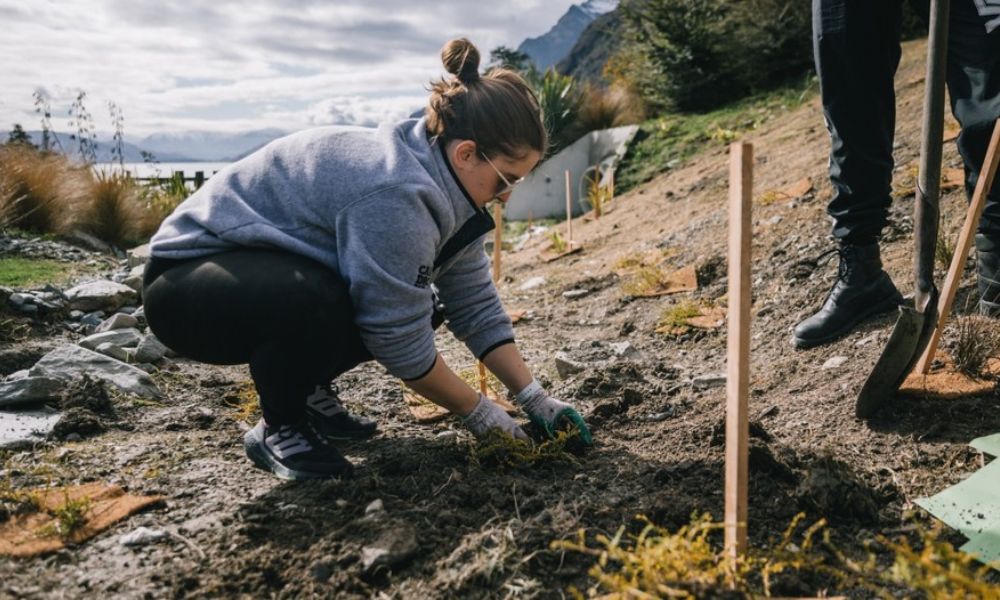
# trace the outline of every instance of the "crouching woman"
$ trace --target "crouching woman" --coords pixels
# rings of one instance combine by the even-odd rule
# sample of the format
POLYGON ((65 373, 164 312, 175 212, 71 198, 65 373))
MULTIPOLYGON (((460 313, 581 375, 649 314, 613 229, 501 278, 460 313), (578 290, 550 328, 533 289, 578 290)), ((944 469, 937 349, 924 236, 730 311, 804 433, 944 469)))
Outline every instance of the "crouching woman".
POLYGON ((518 438, 526 434, 498 405, 469 387, 448 367, 434 345, 434 328, 441 320, 509 388, 531 420, 551 432, 564 420, 576 426, 587 444, 591 433, 573 406, 549 396, 532 376, 514 343, 513 330, 490 276, 482 239, 495 226, 484 206, 492 200, 506 201, 514 184, 532 170, 546 151, 547 139, 536 97, 518 74, 501 68, 480 76, 478 50, 464 38, 447 43, 441 57, 451 77, 433 83, 425 118, 406 120, 369 131, 332 127, 307 130, 281 138, 221 171, 169 215, 153 238, 144 284, 146 318, 155 335, 174 350, 197 361, 221 365, 248 364, 264 416, 244 437, 246 452, 256 466, 288 479, 336 477, 352 468, 332 443, 337 439, 370 437, 376 424, 344 410, 332 381, 363 361, 374 359, 424 396, 460 416, 477 437, 496 427, 518 438))

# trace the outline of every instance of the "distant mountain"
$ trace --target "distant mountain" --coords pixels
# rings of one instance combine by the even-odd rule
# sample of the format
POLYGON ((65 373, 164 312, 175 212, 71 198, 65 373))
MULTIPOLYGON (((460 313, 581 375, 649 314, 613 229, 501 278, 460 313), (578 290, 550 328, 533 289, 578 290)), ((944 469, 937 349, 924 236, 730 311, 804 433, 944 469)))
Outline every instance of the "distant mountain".
POLYGON ((567 55, 555 67, 559 73, 571 76, 578 80, 587 81, 601 85, 606 85, 603 76, 603 70, 608 60, 619 48, 622 37, 623 22, 619 10, 614 10, 598 17, 587 26, 567 55))
POLYGON ((588 0, 580 5, 572 5, 569 9, 547 33, 537 37, 527 39, 518 46, 518 51, 527 54, 538 69, 543 71, 554 65, 567 56, 585 29, 599 16, 615 9, 619 0, 588 0))
MULTIPOLYGON (((96 154, 97 162, 113 162, 118 159, 112 157, 112 135, 98 133, 97 138, 97 148, 96 154)), ((144 150, 149 151, 148 147, 126 141, 122 145, 124 162, 140 163, 144 161, 142 153, 144 150)), ((79 157, 79 145, 77 140, 71 139, 71 134, 66 132, 55 132, 64 151, 72 157, 79 157)), ((163 153, 153 152, 155 159, 162 162, 190 162, 194 160, 189 155, 167 152, 163 153)), ((33 144, 41 146, 43 136, 41 130, 27 131, 33 144)), ((55 141, 50 143, 55 147, 55 141)))
POLYGON ((162 161, 161 155, 181 154, 195 160, 204 161, 223 162, 237 160, 275 139, 284 136, 287 132, 272 128, 238 133, 205 132, 159 133, 148 136, 137 142, 138 146, 151 151, 162 161))

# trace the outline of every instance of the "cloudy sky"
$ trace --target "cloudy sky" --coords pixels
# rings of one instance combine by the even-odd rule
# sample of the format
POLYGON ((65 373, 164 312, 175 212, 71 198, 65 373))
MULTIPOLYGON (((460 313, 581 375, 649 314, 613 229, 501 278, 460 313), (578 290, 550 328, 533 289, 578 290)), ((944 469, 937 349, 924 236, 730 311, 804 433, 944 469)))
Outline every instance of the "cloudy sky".
POLYGON ((87 93, 86 108, 92 113, 99 132, 112 129, 106 102, 115 101, 124 111, 126 136, 194 130, 236 131, 275 127, 286 130, 324 124, 369 124, 406 115, 425 103, 427 81, 443 73, 438 53, 445 40, 464 35, 477 44, 486 62, 489 50, 501 44, 516 47, 523 39, 545 33, 574 0, 434 0, 214 0, 208 4, 186 0, 112 0, 48 1, 0 0, 0 133, 19 123, 29 130, 41 129, 31 94, 40 87, 50 96, 55 129, 66 130, 65 113, 80 89, 87 93))

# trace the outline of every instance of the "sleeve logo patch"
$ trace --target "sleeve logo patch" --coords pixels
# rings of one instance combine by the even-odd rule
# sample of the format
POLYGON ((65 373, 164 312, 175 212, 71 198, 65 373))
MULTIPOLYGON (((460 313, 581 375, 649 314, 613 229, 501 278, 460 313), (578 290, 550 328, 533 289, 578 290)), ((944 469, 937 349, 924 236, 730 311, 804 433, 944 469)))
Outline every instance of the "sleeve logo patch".
POLYGON ((419 269, 418 275, 414 284, 417 288, 427 288, 430 284, 431 280, 432 266, 420 266, 419 269))

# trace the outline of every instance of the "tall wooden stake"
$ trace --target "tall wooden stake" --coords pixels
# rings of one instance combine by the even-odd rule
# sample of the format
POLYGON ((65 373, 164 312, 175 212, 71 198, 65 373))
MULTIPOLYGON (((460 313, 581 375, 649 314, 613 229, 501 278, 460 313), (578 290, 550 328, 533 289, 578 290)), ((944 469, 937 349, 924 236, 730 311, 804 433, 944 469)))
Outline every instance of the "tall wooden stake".
POLYGON ((968 206, 965 221, 961 230, 938 303, 938 322, 932 333, 926 349, 916 365, 915 372, 926 375, 929 371, 946 321, 950 315, 955 297, 973 240, 973 236, 981 216, 987 196, 990 192, 1000 161, 1000 118, 995 124, 983 167, 980 172, 972 198, 968 206))
POLYGON ((566 169, 565 174, 566 202, 567 224, 568 233, 567 249, 572 249, 573 243, 572 220, 571 192, 570 175, 570 171, 566 169))
POLYGON ((728 298, 727 391, 725 451, 725 543, 727 554, 734 559, 745 552, 747 547, 748 441, 749 330, 751 297, 750 272, 750 254, 753 147, 748 143, 738 142, 730 145, 729 199, 728 298))

